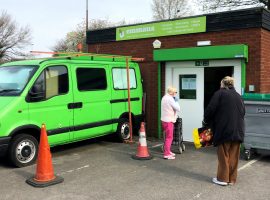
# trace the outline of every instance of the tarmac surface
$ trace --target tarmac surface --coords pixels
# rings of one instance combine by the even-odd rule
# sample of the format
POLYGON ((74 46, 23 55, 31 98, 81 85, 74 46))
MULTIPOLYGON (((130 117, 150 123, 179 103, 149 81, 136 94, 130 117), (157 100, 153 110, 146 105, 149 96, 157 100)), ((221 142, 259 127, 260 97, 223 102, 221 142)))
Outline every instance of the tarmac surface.
MULTIPOLYGON (((263 200, 270 199, 270 155, 259 155, 248 161, 241 158, 239 162, 238 175, 237 183, 233 186, 220 186, 216 185, 211 182, 212 177, 215 177, 217 164, 216 151, 214 147, 203 148, 196 150, 191 143, 185 143, 186 147, 186 151, 181 154, 177 154, 175 160, 164 160, 162 156, 161 149, 162 141, 151 138, 147 140, 148 149, 154 157, 152 160, 133 160, 131 155, 135 155, 137 151, 137 138, 134 138, 135 144, 128 144, 118 143, 107 138, 100 138, 54 148, 51 149, 53 158, 54 173, 64 178, 64 182, 59 184, 43 188, 35 188, 24 182, 35 174, 36 165, 23 168, 13 168, 9 166, 4 158, 1 158, 0 165, 0 177, 1 181, 0 194, 0 200, 113 200, 191 200, 195 199, 222 200, 263 200)), ((174 151, 178 149, 173 146, 174 151)))

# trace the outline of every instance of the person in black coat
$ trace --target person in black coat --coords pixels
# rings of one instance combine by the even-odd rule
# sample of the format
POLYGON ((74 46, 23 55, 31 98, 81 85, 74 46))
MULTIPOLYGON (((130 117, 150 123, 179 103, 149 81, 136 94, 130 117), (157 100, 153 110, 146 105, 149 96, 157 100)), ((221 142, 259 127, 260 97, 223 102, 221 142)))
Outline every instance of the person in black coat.
POLYGON ((213 182, 219 185, 232 185, 236 182, 237 174, 237 169, 240 151, 240 144, 243 142, 245 129, 244 123, 245 107, 240 95, 236 91, 234 87, 234 78, 227 76, 221 80, 221 86, 219 90, 215 92, 215 93, 211 99, 209 104, 205 110, 203 123, 210 125, 212 129, 214 134, 213 138, 213 142, 214 146, 217 146, 218 166, 217 173, 217 177, 213 178, 213 182))

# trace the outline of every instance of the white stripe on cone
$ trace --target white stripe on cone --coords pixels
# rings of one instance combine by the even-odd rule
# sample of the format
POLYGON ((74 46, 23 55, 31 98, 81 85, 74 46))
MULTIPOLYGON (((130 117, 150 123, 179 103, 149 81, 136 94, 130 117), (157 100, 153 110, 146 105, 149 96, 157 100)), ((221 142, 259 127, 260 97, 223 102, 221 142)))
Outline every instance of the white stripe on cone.
POLYGON ((146 136, 145 132, 140 132, 139 141, 139 145, 141 146, 145 146, 146 148, 147 144, 146 140, 146 136))

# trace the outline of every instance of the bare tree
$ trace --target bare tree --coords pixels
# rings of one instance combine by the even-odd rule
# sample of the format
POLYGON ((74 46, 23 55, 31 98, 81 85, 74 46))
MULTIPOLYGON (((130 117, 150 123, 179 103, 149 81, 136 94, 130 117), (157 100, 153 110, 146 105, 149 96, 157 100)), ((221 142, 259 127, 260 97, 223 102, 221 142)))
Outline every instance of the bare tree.
POLYGON ((29 27, 18 27, 16 21, 12 20, 11 16, 9 15, 4 11, 2 11, 0 17, 0 60, 1 62, 14 59, 20 57, 27 56, 25 55, 27 54, 23 53, 23 49, 27 46, 31 44, 31 36, 29 27))
POLYGON ((160 20, 177 18, 189 15, 190 13, 191 15, 187 0, 153 0, 152 2, 152 6, 153 18, 156 20, 160 20))
MULTIPOLYGON (((85 25, 85 21, 83 21, 77 25, 76 29, 72 31, 67 33, 64 39, 59 40, 51 49, 55 52, 76 52, 78 51, 77 46, 79 44, 83 44, 83 48, 82 51, 86 53, 86 40, 85 25)), ((124 25, 125 21, 123 20, 117 23, 113 23, 111 22, 107 19, 103 20, 101 19, 98 19, 94 20, 90 20, 89 26, 89 30, 93 30, 102 29, 118 25, 124 25)))
POLYGON ((62 52, 60 51, 67 52, 68 50, 68 46, 66 40, 67 39, 60 39, 60 41, 59 39, 53 47, 52 50, 55 52, 62 52))
POLYGON ((222 11, 234 10, 242 8, 259 7, 263 6, 267 6, 269 0, 241 0, 243 1, 235 0, 198 0, 198 1, 201 6, 202 11, 205 13, 215 12, 222 11))
POLYGON ((107 19, 92 19, 94 20, 90 20, 89 29, 90 30, 94 30, 107 28, 112 26, 114 24, 107 19))

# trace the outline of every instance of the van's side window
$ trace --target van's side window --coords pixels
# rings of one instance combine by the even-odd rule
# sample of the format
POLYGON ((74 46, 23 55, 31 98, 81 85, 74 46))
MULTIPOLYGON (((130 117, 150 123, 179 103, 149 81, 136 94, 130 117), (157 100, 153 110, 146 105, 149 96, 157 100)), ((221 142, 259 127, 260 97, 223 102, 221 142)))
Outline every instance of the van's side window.
POLYGON ((32 101, 36 101, 45 100, 51 98, 51 97, 64 94, 68 92, 69 88, 67 68, 63 66, 53 66, 45 69, 40 75, 33 86, 30 92, 32 101))
MULTIPOLYGON (((114 68, 112 69, 113 81, 114 89, 127 89, 127 73, 126 68, 114 68)), ((137 88, 136 78, 135 74, 135 70, 133 69, 129 69, 129 70, 130 88, 133 89, 137 88)))
POLYGON ((107 87, 106 72, 104 68, 78 68, 76 71, 77 78, 77 82, 78 90, 80 91, 99 90, 105 90, 107 87))

